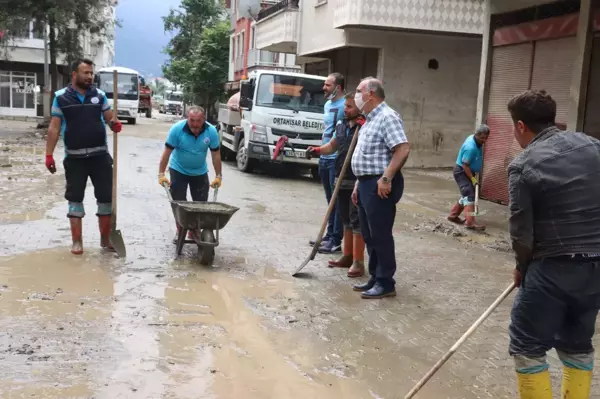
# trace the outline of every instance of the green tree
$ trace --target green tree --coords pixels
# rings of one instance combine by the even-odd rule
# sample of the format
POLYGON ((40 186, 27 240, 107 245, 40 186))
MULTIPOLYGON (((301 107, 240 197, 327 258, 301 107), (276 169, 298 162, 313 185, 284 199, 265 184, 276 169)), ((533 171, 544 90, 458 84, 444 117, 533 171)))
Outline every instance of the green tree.
POLYGON ((221 18, 224 14, 222 6, 213 0, 183 0, 180 8, 176 10, 171 10, 170 14, 164 18, 165 30, 169 32, 177 32, 171 40, 165 51, 170 58, 163 67, 164 76, 175 84, 183 87, 186 102, 204 106, 207 110, 208 117, 215 116, 214 103, 224 95, 224 84, 227 80, 229 48, 229 24, 225 22, 221 18))
POLYGON ((98 44, 110 39, 115 26, 113 19, 105 11, 113 4, 113 0, 0 0, 0 31, 4 32, 2 40, 5 50, 9 51, 15 40, 22 36, 23 26, 28 26, 29 21, 34 20, 38 29, 42 30, 45 26, 49 26, 49 42, 51 85, 52 93, 58 89, 58 74, 57 61, 59 54, 64 55, 66 64, 83 55, 82 36, 86 35, 92 38, 98 44))

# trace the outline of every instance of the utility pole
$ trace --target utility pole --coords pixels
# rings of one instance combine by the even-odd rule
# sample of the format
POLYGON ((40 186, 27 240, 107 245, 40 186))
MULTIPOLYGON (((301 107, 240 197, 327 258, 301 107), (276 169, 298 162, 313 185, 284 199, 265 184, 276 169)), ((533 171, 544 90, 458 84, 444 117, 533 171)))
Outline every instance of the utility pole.
POLYGON ((43 113, 45 122, 49 121, 51 114, 51 79, 49 71, 49 63, 48 28, 49 30, 48 24, 45 24, 44 31, 44 79, 43 102, 43 113))

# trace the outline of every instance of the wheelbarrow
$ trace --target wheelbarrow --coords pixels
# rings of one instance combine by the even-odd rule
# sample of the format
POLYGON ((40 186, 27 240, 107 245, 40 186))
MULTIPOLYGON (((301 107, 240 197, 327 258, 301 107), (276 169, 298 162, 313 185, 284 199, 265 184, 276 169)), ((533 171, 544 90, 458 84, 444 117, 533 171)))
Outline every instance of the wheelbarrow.
POLYGON ((222 203, 216 202, 217 199, 218 189, 214 189, 213 202, 183 201, 174 201, 167 186, 164 187, 167 193, 178 229, 178 234, 176 240, 176 252, 177 256, 181 255, 184 244, 196 244, 198 248, 198 259, 200 264, 208 266, 212 265, 215 257, 215 249, 219 244, 219 231, 225 227, 233 215, 239 208, 222 203), (191 237, 188 237, 188 232, 190 232, 191 237))

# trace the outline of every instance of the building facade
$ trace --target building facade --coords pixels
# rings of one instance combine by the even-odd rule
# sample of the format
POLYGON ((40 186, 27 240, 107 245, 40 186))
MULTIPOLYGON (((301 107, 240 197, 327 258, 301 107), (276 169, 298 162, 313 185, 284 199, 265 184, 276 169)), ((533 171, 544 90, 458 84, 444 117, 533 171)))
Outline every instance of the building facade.
POLYGON ((290 71, 300 71, 301 67, 296 64, 296 55, 292 53, 265 51, 256 47, 256 17, 264 10, 276 4, 276 0, 232 0, 226 3, 231 20, 232 32, 230 37, 229 76, 226 88, 230 91, 239 91, 239 81, 247 76, 254 69, 266 69, 290 71))
MULTIPOLYGON (((43 116, 44 112, 43 105, 44 69, 45 56, 44 51, 44 27, 31 21, 23 23, 23 29, 16 34, 16 39, 9 46, 6 52, 0 55, 0 116, 23 117, 30 117, 43 116)), ((114 65, 114 26, 110 35, 111 39, 102 41, 84 34, 80 39, 83 45, 83 55, 95 62, 97 68, 114 65)), ((62 75, 69 73, 63 56, 59 55, 57 61, 59 70, 63 78, 59 85, 66 84, 70 79, 62 75)), ((105 11, 115 21, 115 5, 105 11)))
POLYGON ((529 89, 546 89, 557 102, 557 124, 560 128, 584 132, 600 139, 600 117, 596 111, 600 106, 600 5, 592 0, 573 1, 513 0, 487 0, 477 112, 477 121, 489 123, 492 133, 484 149, 484 168, 482 174, 482 196, 489 200, 506 204, 508 200, 508 185, 507 166, 521 150, 513 135, 513 124, 507 109, 507 104, 511 97, 529 89))
POLYGON ((476 113, 484 16, 484 0, 461 0, 443 1, 421 0, 283 0, 269 10, 262 11, 257 21, 257 47, 266 50, 295 53, 305 73, 324 75, 338 71, 347 77, 347 91, 353 91, 362 77, 376 76, 384 82, 387 102, 402 114, 412 150, 407 165, 411 167, 449 167, 453 165, 460 145, 473 130, 476 113))

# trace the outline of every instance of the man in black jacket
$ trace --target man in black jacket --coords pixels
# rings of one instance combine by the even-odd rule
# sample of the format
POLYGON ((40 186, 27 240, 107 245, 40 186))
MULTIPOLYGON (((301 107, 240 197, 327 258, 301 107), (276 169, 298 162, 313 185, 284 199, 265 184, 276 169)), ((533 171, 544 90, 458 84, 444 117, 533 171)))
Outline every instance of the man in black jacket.
POLYGON ((521 398, 552 399, 551 384, 545 353, 554 347, 563 365, 562 397, 589 399, 595 350, 592 343, 600 301, 600 141, 581 133, 560 131, 555 125, 556 103, 546 91, 528 91, 513 98, 507 106, 514 123, 514 136, 524 151, 515 158, 509 167, 510 231, 513 248, 516 254, 515 284, 520 287, 515 299, 511 315, 509 352, 514 357, 521 398))
POLYGON ((112 186, 113 160, 108 150, 106 128, 107 123, 114 133, 120 133, 122 126, 120 122, 113 120, 113 112, 104 92, 93 85, 93 61, 85 59, 78 59, 72 65, 72 84, 56 92, 52 106, 50 126, 48 130, 45 165, 51 173, 56 173, 56 166, 53 154, 58 141, 61 129, 64 128, 64 137, 65 157, 62 163, 65 169, 66 189, 65 195, 69 208, 67 216, 70 222, 73 243, 71 252, 76 255, 83 254, 82 231, 82 219, 85 215, 83 201, 88 177, 93 182, 97 204, 97 213, 101 238, 101 247, 113 251, 109 238, 111 228, 112 206, 112 186))
MULTIPOLYGON (((350 167, 348 167, 340 187, 337 200, 337 211, 344 227, 343 244, 343 255, 338 261, 329 261, 329 267, 349 268, 347 277, 362 277, 365 271, 364 256, 365 244, 361 232, 357 207, 352 200, 352 194, 356 179, 350 167)), ((344 111, 344 118, 337 123, 331 141, 319 147, 308 147, 306 156, 334 154, 337 150, 335 162, 335 185, 340 176, 343 165, 349 151, 351 142, 358 129, 365 122, 354 102, 354 94, 345 95, 344 111)))

